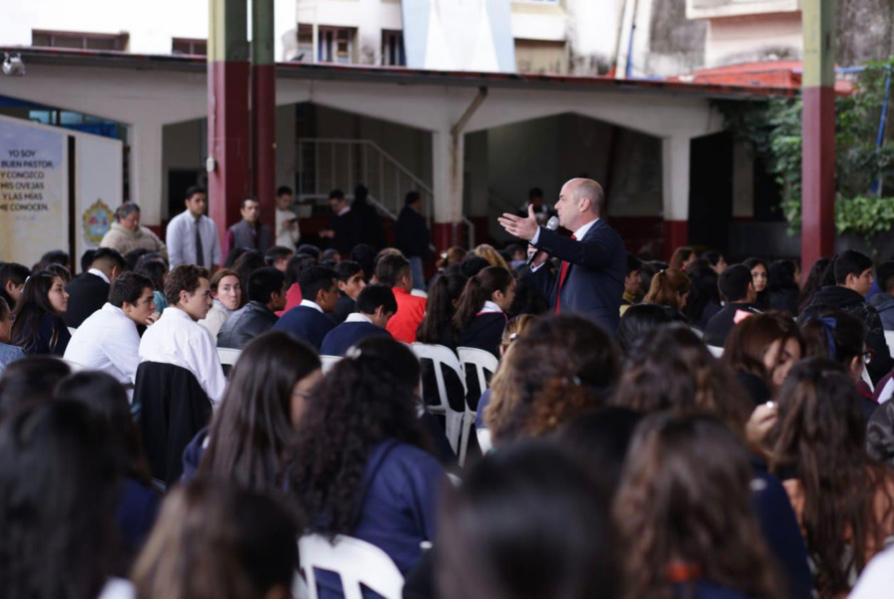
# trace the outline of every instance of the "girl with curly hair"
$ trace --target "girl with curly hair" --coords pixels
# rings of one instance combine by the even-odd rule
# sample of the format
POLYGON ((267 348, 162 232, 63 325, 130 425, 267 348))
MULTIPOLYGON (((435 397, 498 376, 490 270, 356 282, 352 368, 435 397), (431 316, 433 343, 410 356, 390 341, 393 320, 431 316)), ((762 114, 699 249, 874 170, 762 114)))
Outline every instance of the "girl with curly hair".
POLYGON ((697 415, 681 416, 663 413, 644 418, 635 432, 614 505, 615 520, 621 534, 627 597, 672 598, 780 597, 783 593, 751 504, 751 470, 747 451, 718 418, 697 415))
POLYGON ((508 350, 491 382, 492 396, 485 412, 485 423, 490 430, 495 446, 525 436, 539 436, 554 430, 566 421, 587 409, 598 406, 609 396, 619 373, 619 355, 615 343, 601 328, 585 318, 571 315, 558 315, 537 320, 508 350))
POLYGON ((870 459, 865 447, 865 421, 861 413, 860 400, 851 380, 841 366, 827 359, 811 358, 795 366, 782 388, 778 400, 778 419, 769 436, 772 446, 771 467, 781 478, 797 515, 815 566, 815 586, 821 596, 845 596, 854 584, 856 578, 872 557, 894 539, 894 469, 870 459))
MULTIPOLYGON (((381 548, 405 575, 419 562, 422 553, 421 542, 431 541, 435 534, 436 502, 446 475, 437 460, 427 450, 428 443, 420 426, 418 401, 419 365, 413 353, 405 346, 390 338, 379 337, 363 340, 330 370, 309 400, 299 424, 289 487, 313 532, 331 535, 344 534, 366 541, 381 548)), ((318 584, 320 596, 339 596, 337 583, 321 574, 318 584)))

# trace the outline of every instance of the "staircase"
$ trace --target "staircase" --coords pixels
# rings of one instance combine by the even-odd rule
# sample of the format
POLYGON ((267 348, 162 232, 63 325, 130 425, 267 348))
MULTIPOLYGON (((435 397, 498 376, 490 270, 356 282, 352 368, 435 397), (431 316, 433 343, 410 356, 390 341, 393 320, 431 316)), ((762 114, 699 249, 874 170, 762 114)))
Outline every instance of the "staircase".
MULTIPOLYGON (((363 183, 369 190, 368 200, 385 216, 395 220, 403 207, 405 195, 411 191, 419 191, 423 202, 423 212, 430 225, 434 212, 434 195, 432 189, 375 142, 366 139, 302 138, 297 141, 297 165, 298 189, 296 193, 298 201, 320 203, 326 201, 331 190, 337 188, 342 190, 349 199, 353 199, 353 190, 358 183, 363 183)), ((464 216, 463 223, 466 227, 469 247, 474 246, 474 231, 472 223, 464 216)))

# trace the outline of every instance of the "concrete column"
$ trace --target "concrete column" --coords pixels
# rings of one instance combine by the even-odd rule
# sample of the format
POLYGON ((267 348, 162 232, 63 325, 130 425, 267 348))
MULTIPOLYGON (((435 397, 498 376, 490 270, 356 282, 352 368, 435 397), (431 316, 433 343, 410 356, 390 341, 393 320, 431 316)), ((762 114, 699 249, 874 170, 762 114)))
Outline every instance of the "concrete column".
POLYGON ((274 43, 273 39, 274 25, 274 15, 273 0, 252 0, 251 90, 252 112, 252 161, 253 193, 260 204, 262 221, 273 228, 275 223, 276 155, 275 124, 276 126, 274 43))
POLYGON ((674 135, 662 140, 662 181, 664 232, 664 254, 668 259, 676 247, 687 244, 688 240, 690 154, 690 138, 685 135, 674 135))
POLYGON ((239 208, 241 202, 250 192, 251 140, 249 126, 249 72, 247 32, 247 8, 245 0, 209 0, 209 33, 208 56, 208 150, 212 168, 208 175, 209 188, 208 195, 209 214, 217 226, 224 254, 228 253, 226 229, 240 219, 239 208))
POLYGON ((802 5, 802 27, 804 39, 804 71, 802 83, 802 216, 801 249, 802 273, 806 274, 820 257, 833 254, 835 239, 834 210, 835 198, 835 132, 834 55, 833 51, 835 0, 803 0, 802 5))
POLYGON ((162 197, 162 184, 167 175, 163 173, 162 156, 162 124, 149 122, 132 125, 128 127, 128 137, 130 148, 129 165, 130 177, 129 188, 130 200, 140 205, 142 222, 147 225, 156 226, 161 225, 162 217, 173 217, 162 215, 166 210, 167 202, 162 197))
POLYGON ((462 197, 463 185, 463 171, 464 137, 461 133, 454 137, 449 130, 440 130, 432 132, 432 165, 434 201, 434 210, 433 241, 438 250, 443 250, 452 245, 462 243, 458 238, 458 230, 462 217, 463 201, 462 197))

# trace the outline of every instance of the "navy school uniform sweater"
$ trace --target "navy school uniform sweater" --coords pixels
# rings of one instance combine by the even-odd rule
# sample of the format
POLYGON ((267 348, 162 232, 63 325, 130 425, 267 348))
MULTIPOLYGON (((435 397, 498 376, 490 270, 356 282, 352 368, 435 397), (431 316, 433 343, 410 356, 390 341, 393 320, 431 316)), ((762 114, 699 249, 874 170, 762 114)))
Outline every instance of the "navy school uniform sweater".
POLYGON ((312 307, 300 305, 282 315, 274 325, 272 330, 279 330, 291 333, 309 344, 318 351, 326 334, 335 327, 334 321, 323 313, 312 307))
POLYGON ((458 346, 471 347, 487 351, 499 358, 499 348, 503 331, 507 322, 507 316, 501 312, 481 312, 475 316, 469 324, 459 333, 458 346))
POLYGON ((343 356, 350 347, 369 337, 378 336, 392 337, 388 331, 369 322, 362 321, 344 322, 327 333, 322 342, 320 349, 321 355, 343 356))

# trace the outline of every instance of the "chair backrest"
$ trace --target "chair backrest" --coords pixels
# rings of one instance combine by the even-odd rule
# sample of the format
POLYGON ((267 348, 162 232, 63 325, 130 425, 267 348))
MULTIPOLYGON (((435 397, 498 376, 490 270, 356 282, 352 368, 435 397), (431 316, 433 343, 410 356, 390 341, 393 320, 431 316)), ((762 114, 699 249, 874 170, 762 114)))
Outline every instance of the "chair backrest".
POLYGON ((707 345, 709 352, 716 358, 720 358, 723 354, 724 348, 722 347, 707 345))
POLYGON ((332 542, 326 537, 316 534, 310 534, 300 537, 298 542, 300 562, 307 588, 309 598, 318 598, 318 590, 314 568, 337 573, 342 583, 343 595, 346 599, 363 599, 361 584, 374 591, 385 598, 396 599, 402 598, 404 578, 392 559, 381 549, 369 543, 349 536, 337 535, 332 542))
POLYGON ((885 330, 884 333, 885 339, 891 356, 894 357, 894 330, 885 330))
MULTIPOLYGON (((466 381, 468 391, 473 391, 471 384, 472 379, 475 379, 477 384, 477 392, 480 396, 488 388, 489 382, 488 373, 491 377, 496 371, 500 361, 492 354, 481 349, 469 347, 458 347, 457 352, 458 358, 465 372, 467 380, 466 381), (468 370, 469 366, 473 367, 472 371, 468 370)), ((467 403, 467 409, 477 407, 477 399, 473 400, 467 400, 473 403, 467 403)))
POLYGON ((240 349, 221 347, 217 348, 219 358, 222 365, 227 366, 233 366, 237 361, 241 353, 240 349))
POLYGON ((464 407, 467 391, 464 370, 456 354, 449 347, 433 344, 426 344, 417 342, 411 344, 411 349, 420 361, 427 360, 432 362, 436 384, 437 404, 429 405, 428 409, 433 414, 446 416, 446 436, 455 453, 458 449, 464 411, 452 406, 445 377, 445 372, 453 373, 462 388, 462 403, 464 407))
POLYGON ((320 355, 321 365, 322 371, 325 375, 336 363, 342 359, 342 356, 326 355, 320 355))

